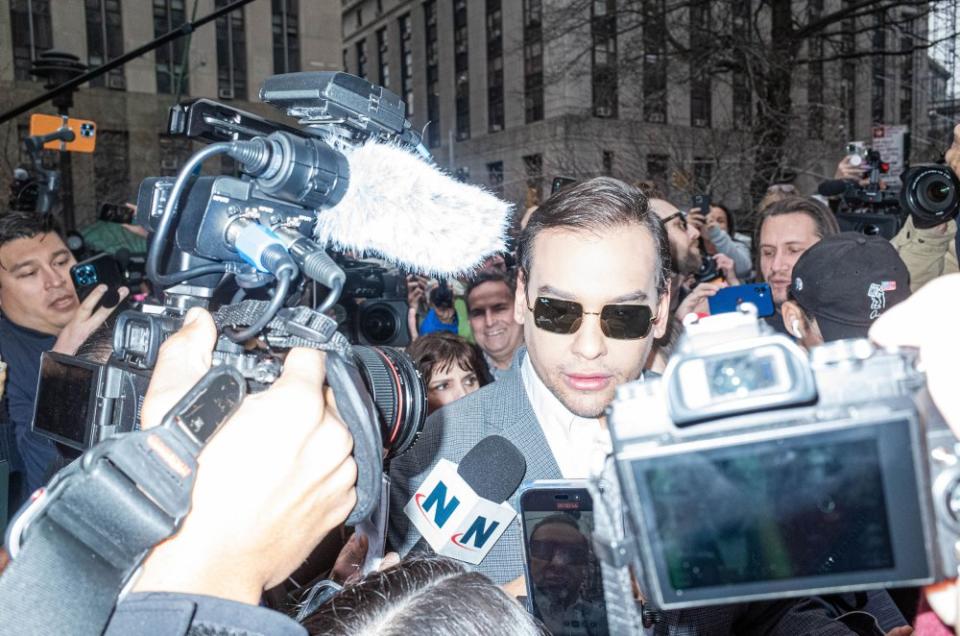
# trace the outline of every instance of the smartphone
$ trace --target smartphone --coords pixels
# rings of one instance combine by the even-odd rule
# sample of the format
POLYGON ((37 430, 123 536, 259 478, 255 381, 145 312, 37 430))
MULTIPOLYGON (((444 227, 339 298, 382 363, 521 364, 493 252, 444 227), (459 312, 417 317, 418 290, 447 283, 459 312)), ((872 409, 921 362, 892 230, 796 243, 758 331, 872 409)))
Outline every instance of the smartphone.
POLYGON ((710 195, 706 194, 697 194, 692 197, 692 204, 691 209, 695 208, 699 208, 701 214, 705 217, 709 214, 711 202, 710 195))
POLYGON ((745 302, 753 303, 757 308, 759 317, 774 315, 774 307, 770 285, 763 283, 755 283, 722 288, 712 297, 708 299, 709 309, 711 314, 727 313, 737 311, 739 305, 745 302))
POLYGON ((559 176, 555 176, 552 181, 551 188, 551 195, 554 194, 570 185, 576 183, 576 179, 568 177, 559 176))
POLYGON ((106 284, 109 288, 100 301, 97 307, 115 307, 120 301, 118 290, 125 283, 118 263, 112 255, 104 253, 90 258, 73 266, 70 271, 78 297, 81 302, 100 284, 106 284))
POLYGON ((74 140, 70 142, 52 141, 44 145, 45 149, 60 151, 64 151, 88 153, 93 153, 96 145, 96 124, 91 120, 85 120, 52 115, 32 114, 30 120, 29 136, 41 136, 58 131, 62 128, 70 128, 74 133, 74 140))
POLYGON ((522 488, 519 498, 526 564, 525 576, 530 610, 554 636, 593 634, 603 634, 608 632, 600 562, 593 549, 594 521, 592 499, 584 481, 570 480, 546 480, 532 482, 522 488))

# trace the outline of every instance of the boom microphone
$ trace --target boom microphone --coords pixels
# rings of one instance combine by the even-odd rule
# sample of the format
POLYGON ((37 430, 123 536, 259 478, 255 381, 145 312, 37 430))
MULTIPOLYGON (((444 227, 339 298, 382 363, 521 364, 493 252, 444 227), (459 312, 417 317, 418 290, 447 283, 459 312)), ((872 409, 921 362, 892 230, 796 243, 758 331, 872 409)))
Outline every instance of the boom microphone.
POLYGON ((413 152, 396 145, 377 142, 369 142, 355 149, 343 148, 349 167, 349 185, 339 204, 318 213, 316 239, 337 250, 353 252, 356 256, 375 255, 407 268, 438 275, 454 275, 472 271, 488 256, 505 250, 505 238, 510 220, 511 205, 479 187, 460 182, 445 174, 413 152))
POLYGON ((411 550, 410 554, 434 553, 475 564, 480 563, 515 517, 515 512, 505 502, 518 488, 526 472, 526 463, 522 453, 510 442, 501 436, 493 435, 483 439, 465 455, 459 466, 445 460, 440 460, 411 499, 404 510, 410 520, 423 536, 411 550))

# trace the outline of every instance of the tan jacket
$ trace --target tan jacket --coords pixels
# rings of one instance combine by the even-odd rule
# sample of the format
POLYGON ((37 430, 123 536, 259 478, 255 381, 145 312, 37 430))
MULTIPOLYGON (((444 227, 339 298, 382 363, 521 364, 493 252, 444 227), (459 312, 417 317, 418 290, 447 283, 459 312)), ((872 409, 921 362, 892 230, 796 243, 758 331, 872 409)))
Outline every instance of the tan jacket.
POLYGON ((911 291, 915 292, 926 283, 939 276, 959 272, 955 242, 958 224, 952 220, 945 224, 927 229, 916 229, 912 217, 908 217, 904 226, 891 242, 897 250, 908 269, 911 281, 911 291))

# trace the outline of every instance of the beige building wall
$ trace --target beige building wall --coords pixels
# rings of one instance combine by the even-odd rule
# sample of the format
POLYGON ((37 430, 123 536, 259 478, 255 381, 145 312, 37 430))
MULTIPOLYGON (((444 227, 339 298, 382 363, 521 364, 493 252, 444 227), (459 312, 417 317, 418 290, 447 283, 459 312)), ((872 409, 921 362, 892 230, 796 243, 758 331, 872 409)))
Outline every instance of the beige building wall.
MULTIPOLYGON (((129 180, 126 190, 132 200, 143 178, 161 174, 160 138, 166 131, 168 111, 174 96, 157 94, 155 55, 149 53, 127 63, 123 69, 126 91, 82 86, 75 95, 71 115, 96 120, 99 131, 126 132, 129 180)), ((341 65, 341 3, 336 0, 299 0, 299 31, 302 71, 340 70, 341 65)), ((260 83, 274 72, 272 29, 272 9, 270 0, 255 0, 244 7, 248 96, 251 101, 221 100, 235 107, 277 118, 277 110, 256 102, 260 83)), ((189 93, 184 99, 203 97, 218 99, 216 25, 214 21, 192 33, 189 57, 189 93)), ((0 0, 0 111, 4 111, 43 92, 40 83, 29 81, 14 81, 10 0, 0 0)), ((87 62, 87 38, 84 0, 50 0, 54 48, 77 55, 87 62)), ((96 173, 94 156, 72 155, 72 166, 74 189, 75 215, 80 225, 94 220, 99 203, 96 198, 96 181, 110 176, 96 173)), ((124 51, 129 51, 154 39, 153 0, 121 0, 124 51)), ((17 128, 27 126, 29 113, 0 126, 0 201, 5 202, 12 169, 21 161, 17 128)), ((214 11, 215 0, 198 0, 197 18, 214 11)), ((31 112, 55 113, 53 106, 48 103, 31 112)), ((188 19, 193 9, 193 0, 185 0, 188 19)))

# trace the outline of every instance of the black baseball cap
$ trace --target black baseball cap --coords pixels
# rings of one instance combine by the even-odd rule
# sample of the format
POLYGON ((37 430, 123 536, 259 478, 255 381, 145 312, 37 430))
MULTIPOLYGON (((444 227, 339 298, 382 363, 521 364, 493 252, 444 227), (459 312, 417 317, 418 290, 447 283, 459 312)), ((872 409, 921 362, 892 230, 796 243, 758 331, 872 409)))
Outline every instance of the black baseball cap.
POLYGON ((894 247, 886 240, 878 236, 869 236, 854 232, 845 232, 826 237, 806 250, 794 265, 790 297, 798 303, 808 315, 814 317, 826 342, 842 339, 866 337, 873 321, 889 308, 906 299, 910 294, 910 280, 907 268, 894 247))

